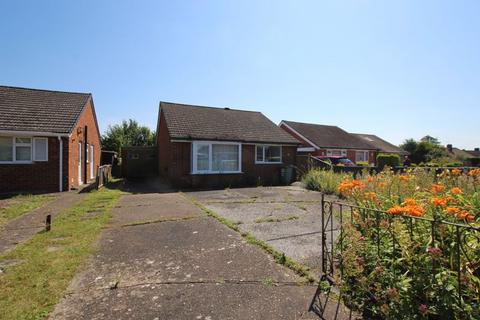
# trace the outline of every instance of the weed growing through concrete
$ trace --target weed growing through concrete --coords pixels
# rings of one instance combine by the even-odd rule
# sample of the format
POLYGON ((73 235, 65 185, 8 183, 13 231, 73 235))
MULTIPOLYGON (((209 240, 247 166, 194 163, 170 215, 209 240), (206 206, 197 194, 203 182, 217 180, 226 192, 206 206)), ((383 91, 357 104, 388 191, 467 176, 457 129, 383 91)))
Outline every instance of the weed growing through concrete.
POLYGON ((206 215, 214 218, 221 223, 225 225, 229 228, 237 232, 250 244, 255 245, 261 248, 273 257, 277 263, 285 266, 293 271, 302 278, 304 282, 309 283, 314 283, 315 279, 310 273, 310 269, 288 257, 286 257, 284 253, 277 251, 272 247, 265 242, 256 238, 251 234, 247 232, 241 231, 236 223, 219 215, 213 211, 205 207, 200 203, 194 199, 187 196, 188 195, 183 194, 185 198, 189 200, 194 204, 200 208, 206 215))
POLYGON ((274 286, 274 282, 272 278, 268 277, 264 279, 263 279, 262 283, 266 286, 270 286, 268 287, 274 286))
POLYGON ((299 219, 299 217, 294 215, 291 215, 289 216, 277 218, 269 217, 263 218, 259 218, 255 220, 255 223, 279 223, 279 222, 295 220, 299 219))

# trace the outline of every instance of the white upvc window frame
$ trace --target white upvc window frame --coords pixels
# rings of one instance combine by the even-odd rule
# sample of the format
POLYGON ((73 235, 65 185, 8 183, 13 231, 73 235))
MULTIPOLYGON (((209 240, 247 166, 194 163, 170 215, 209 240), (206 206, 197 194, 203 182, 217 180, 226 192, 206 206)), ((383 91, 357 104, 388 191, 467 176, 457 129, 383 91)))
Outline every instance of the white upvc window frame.
POLYGON ((218 141, 203 141, 199 140, 192 142, 192 157, 191 155, 192 163, 191 174, 235 174, 242 173, 242 144, 238 142, 218 141), (212 166, 213 162, 212 147, 213 144, 224 145, 234 145, 238 147, 238 171, 213 171, 212 166), (197 152, 198 146, 208 145, 209 153, 209 163, 208 170, 197 170, 197 152))
POLYGON ((368 150, 356 150, 355 153, 355 162, 368 162, 370 161, 369 152, 368 150), (357 154, 359 153, 363 153, 363 158, 367 158, 363 160, 357 160, 357 154))
POLYGON ((336 155, 332 155, 333 151, 340 151, 341 155, 339 156, 345 157, 343 156, 347 156, 347 150, 345 149, 327 149, 326 151, 326 155, 329 156, 338 156, 336 155))
POLYGON ((0 164, 29 164, 33 163, 32 158, 33 160, 33 148, 32 144, 33 138, 28 136, 6 136, 7 138, 11 138, 12 140, 12 160, 6 161, 0 161, 0 164), (16 150, 17 146, 21 147, 22 146, 26 147, 26 146, 30 147, 30 160, 16 160, 16 150), (17 143, 16 140, 18 138, 26 138, 30 139, 30 143, 17 143))
POLYGON ((270 144, 257 144, 259 145, 255 145, 255 156, 254 154, 255 160, 255 164, 282 164, 283 162, 283 150, 282 145, 270 144), (271 162, 267 161, 265 161, 265 147, 279 147, 280 149, 280 161, 271 162), (263 160, 262 161, 258 161, 257 158, 257 150, 260 146, 262 148, 263 158, 262 156, 263 160))
POLYGON ((34 137, 32 140, 32 158, 33 162, 48 162, 49 157, 48 146, 48 138, 40 137, 34 137), (46 149, 46 159, 37 159, 36 156, 36 146, 35 141, 37 141, 38 140, 43 140, 45 141, 46 149))
POLYGON ((0 161, 0 164, 32 164, 35 162, 48 162, 48 138, 44 137, 37 137, 17 135, 15 136, 1 136, 3 137, 12 138, 12 161, 0 161), (46 160, 41 159, 39 160, 35 158, 35 140, 46 140, 46 160), (30 147, 30 160, 16 160, 16 151, 17 147, 23 147, 30 147), (30 139, 30 143, 18 143, 16 139, 30 139))

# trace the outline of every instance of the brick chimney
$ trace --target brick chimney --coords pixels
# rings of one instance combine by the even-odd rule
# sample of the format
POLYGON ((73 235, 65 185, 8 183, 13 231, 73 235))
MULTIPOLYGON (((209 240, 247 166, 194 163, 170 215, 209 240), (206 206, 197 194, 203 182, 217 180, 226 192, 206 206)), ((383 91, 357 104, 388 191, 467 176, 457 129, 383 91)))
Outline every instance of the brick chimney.
POLYGON ((448 152, 452 153, 453 152, 453 148, 452 144, 447 144, 447 148, 448 152))

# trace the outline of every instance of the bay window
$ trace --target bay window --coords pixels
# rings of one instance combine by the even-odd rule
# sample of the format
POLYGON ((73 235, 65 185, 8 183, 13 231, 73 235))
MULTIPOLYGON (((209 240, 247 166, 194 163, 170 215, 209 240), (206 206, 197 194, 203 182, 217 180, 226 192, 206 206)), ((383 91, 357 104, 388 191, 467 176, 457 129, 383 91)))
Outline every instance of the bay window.
POLYGON ((0 136, 0 163, 30 163, 33 161, 48 161, 48 138, 16 137, 0 136))
POLYGON ((196 174, 201 173, 241 173, 241 143, 219 142, 210 142, 196 141, 192 143, 192 151, 193 156, 192 173, 196 174))
POLYGON ((282 148, 281 146, 269 145, 256 145, 256 157, 255 162, 258 163, 281 163, 282 161, 282 148))

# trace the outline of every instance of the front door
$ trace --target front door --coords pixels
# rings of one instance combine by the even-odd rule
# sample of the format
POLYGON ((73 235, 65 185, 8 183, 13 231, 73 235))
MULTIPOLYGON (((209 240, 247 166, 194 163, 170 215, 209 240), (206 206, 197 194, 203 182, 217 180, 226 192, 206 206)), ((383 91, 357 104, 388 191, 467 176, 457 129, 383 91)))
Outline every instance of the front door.
POLYGON ((80 141, 78 144, 78 179, 79 185, 81 185, 83 184, 82 173, 82 144, 80 141))

